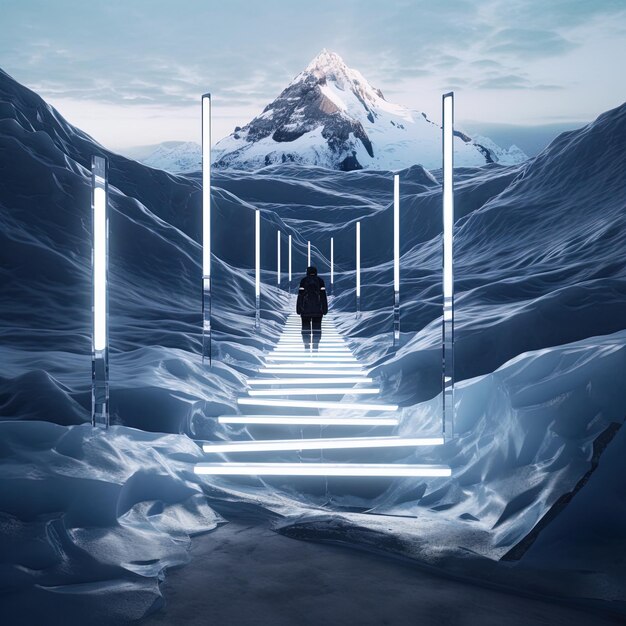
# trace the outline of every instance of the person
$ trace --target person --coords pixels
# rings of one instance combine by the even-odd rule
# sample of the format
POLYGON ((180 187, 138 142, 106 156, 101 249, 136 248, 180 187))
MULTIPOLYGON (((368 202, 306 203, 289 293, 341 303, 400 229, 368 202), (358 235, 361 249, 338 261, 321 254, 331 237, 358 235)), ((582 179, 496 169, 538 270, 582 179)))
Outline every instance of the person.
POLYGON ((322 278, 318 276, 316 267, 311 266, 307 268, 307 274, 300 282, 296 307, 296 313, 301 316, 302 322, 302 335, 305 348, 310 349, 312 344, 313 349, 317 352, 321 336, 322 317, 328 313, 328 304, 325 284, 322 278))

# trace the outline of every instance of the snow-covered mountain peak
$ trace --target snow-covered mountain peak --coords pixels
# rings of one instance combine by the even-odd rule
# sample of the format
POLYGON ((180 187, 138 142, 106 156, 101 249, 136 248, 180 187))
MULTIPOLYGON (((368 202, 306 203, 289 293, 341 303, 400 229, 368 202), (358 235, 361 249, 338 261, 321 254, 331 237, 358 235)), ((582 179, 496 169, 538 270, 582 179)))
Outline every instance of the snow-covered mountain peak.
MULTIPOLYGON (((372 86, 360 72, 347 66, 339 54, 323 49, 260 114, 243 128, 239 127, 214 147, 214 162, 217 167, 255 169, 276 163, 293 162, 346 170, 367 168, 382 169, 399 169, 419 164, 427 168, 436 168, 441 166, 441 129, 424 114, 387 101, 380 90, 372 86)), ((501 150, 497 145, 484 146, 462 133, 457 133, 455 160, 458 165, 478 166, 494 162, 524 161, 525 155, 501 150)))

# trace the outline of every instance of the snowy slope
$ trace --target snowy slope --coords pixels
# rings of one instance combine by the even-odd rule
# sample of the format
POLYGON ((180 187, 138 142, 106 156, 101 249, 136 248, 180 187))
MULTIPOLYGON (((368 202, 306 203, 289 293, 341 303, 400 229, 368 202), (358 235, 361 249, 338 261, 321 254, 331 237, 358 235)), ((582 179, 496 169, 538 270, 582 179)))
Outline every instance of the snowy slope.
MULTIPOLYGON (((256 169, 273 163, 292 162, 346 170, 366 168, 395 170, 419 164, 427 168, 436 168, 441 166, 441 128, 422 113, 388 102, 380 90, 372 87, 359 71, 348 68, 337 54, 323 50, 262 113, 242 128, 238 128, 216 145, 213 158, 217 167, 256 169)), ((518 149, 504 151, 489 140, 486 146, 459 132, 455 144, 455 159, 458 166, 478 166, 493 162, 504 164, 518 163, 528 158, 518 149)))
POLYGON ((140 160, 143 164, 153 168, 166 170, 175 173, 183 173, 200 171, 202 166, 202 152, 201 147, 198 143, 192 142, 165 142, 140 160))

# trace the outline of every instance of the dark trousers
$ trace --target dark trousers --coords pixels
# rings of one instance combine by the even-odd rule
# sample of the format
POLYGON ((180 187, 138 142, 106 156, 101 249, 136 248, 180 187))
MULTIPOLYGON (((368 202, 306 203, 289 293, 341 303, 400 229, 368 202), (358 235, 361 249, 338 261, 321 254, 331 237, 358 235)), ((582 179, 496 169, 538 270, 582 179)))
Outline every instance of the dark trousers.
POLYGON ((304 346, 307 349, 313 348, 313 350, 318 350, 319 344, 321 337, 321 332, 322 316, 316 316, 314 317, 301 315, 302 323, 302 334, 304 346))

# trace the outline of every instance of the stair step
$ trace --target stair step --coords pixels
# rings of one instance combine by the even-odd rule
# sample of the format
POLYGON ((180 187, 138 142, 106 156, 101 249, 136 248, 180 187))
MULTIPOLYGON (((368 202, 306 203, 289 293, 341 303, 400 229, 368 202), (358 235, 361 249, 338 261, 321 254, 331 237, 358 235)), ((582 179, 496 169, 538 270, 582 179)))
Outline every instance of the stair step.
POLYGON ((275 369, 283 369, 290 370, 294 367, 310 369, 314 368, 320 371, 331 369, 348 369, 360 371, 364 370, 359 362, 351 363, 324 363, 320 361, 304 364, 293 365, 289 363, 274 363, 268 366, 275 369))
POLYGON ((376 388, 355 388, 351 387, 331 388, 297 388, 275 389, 250 389, 248 392, 249 396, 274 396, 297 395, 313 396, 326 395, 376 395, 380 393, 380 389, 376 388))
POLYGON ((204 444, 202 449, 207 453, 224 453, 257 451, 261 452, 270 451, 340 449, 396 447, 408 447, 442 445, 444 441, 443 437, 409 438, 390 436, 389 437, 331 438, 305 439, 277 440, 261 440, 225 442, 215 442, 204 444))
POLYGON ((199 463, 194 468, 194 472, 198 474, 221 475, 250 475, 254 476, 267 475, 317 476, 392 477, 422 477, 451 476, 451 471, 448 466, 440 465, 412 464, 367 464, 345 463, 199 463))
POLYGON ((271 424, 280 425, 319 425, 342 426, 396 426, 399 422, 398 417, 345 417, 319 416, 296 416, 282 415, 278 416, 266 415, 252 415, 246 416, 236 415, 234 416, 220 416, 217 421, 221 424, 248 424, 267 425, 271 424))
POLYGON ((248 385, 285 385, 310 384, 314 385, 321 384, 346 384, 350 383, 354 384, 367 383, 373 382, 371 377, 367 376, 352 376, 348 377, 340 376, 335 377, 305 377, 283 378, 261 378, 248 380, 248 385))
POLYGON ((237 404, 242 405, 301 408, 309 408, 318 409, 335 408, 347 410, 352 409, 366 411, 397 411, 399 406, 392 404, 384 404, 336 401, 310 400, 282 399, 273 399, 243 397, 237 399, 237 404))

